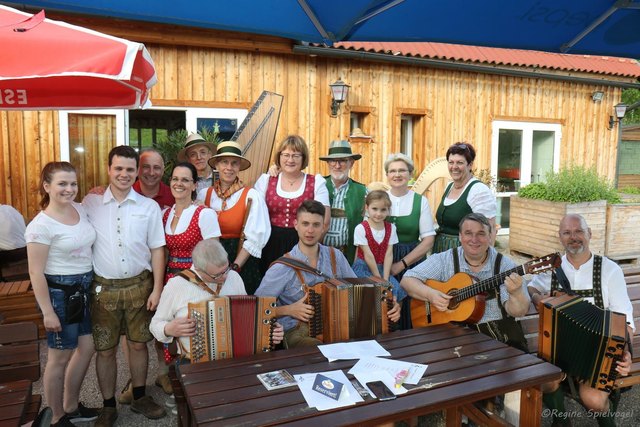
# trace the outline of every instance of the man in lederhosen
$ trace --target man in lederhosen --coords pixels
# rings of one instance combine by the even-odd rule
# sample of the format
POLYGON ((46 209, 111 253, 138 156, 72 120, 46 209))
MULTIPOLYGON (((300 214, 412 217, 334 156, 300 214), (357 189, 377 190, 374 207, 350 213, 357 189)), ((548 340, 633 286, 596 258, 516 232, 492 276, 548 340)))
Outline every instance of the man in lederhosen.
MULTIPOLYGON (((569 283, 570 288, 574 293, 601 308, 622 313, 626 315, 630 338, 633 337, 634 324, 633 319, 633 308, 628 295, 622 270, 617 264, 607 258, 593 254, 590 250, 589 246, 592 235, 591 230, 582 216, 575 214, 568 214, 561 220, 559 228, 559 239, 566 251, 562 259, 561 269, 569 283)), ((590 413, 597 414, 598 425, 611 426, 615 425, 614 416, 615 409, 610 406, 609 393, 595 389, 584 383, 579 383, 579 395, 583 404, 590 413)), ((553 422, 558 425, 570 425, 570 420, 564 406, 564 392, 560 386, 561 380, 543 386, 543 400, 546 406, 552 410, 553 422)), ((533 279, 528 288, 533 303, 538 307, 542 299, 549 296, 550 291, 562 290, 559 281, 558 275, 555 271, 553 274, 539 275, 533 279)), ((631 364, 631 354, 626 350, 622 361, 617 364, 616 371, 622 376, 628 375, 631 364)), ((614 401, 619 397, 615 395, 614 401)))

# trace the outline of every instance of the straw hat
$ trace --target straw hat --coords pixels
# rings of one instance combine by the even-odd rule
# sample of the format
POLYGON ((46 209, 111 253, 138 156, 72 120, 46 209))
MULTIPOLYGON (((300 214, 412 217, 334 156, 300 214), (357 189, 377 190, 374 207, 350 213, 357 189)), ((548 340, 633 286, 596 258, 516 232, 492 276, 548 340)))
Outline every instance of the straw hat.
POLYGON ((359 160, 362 156, 359 154, 353 154, 351 146, 349 142, 345 140, 336 140, 331 142, 329 148, 327 156, 323 156, 319 157, 320 160, 327 161, 334 159, 347 158, 351 158, 354 160, 359 160))
POLYGON ((235 157, 241 159, 240 167, 240 171, 243 171, 247 169, 251 166, 251 162, 246 158, 242 154, 242 150, 239 144, 235 141, 225 141, 218 144, 217 149, 217 154, 211 157, 208 161, 209 165, 213 168, 215 168, 215 163, 218 158, 227 157, 235 157))
POLYGON ((184 148, 179 151, 177 155, 178 162, 184 162, 189 161, 187 154, 188 149, 198 145, 203 145, 207 147, 211 150, 212 154, 216 154, 216 145, 203 139, 203 137, 196 133, 191 133, 186 139, 184 148))

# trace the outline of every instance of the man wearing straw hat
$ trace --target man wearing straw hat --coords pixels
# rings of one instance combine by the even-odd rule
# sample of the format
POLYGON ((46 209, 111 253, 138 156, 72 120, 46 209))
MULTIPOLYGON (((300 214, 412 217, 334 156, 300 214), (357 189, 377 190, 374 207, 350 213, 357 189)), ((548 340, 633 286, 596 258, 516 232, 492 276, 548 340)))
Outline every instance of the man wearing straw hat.
POLYGON ((324 239, 324 244, 338 248, 344 253, 349 263, 353 263, 355 254, 355 248, 353 241, 355 227, 362 222, 364 204, 367 191, 364 185, 350 178, 349 174, 354 162, 362 157, 360 154, 353 154, 350 143, 345 140, 331 141, 327 156, 321 156, 320 160, 327 161, 331 175, 325 177, 331 205, 331 219, 328 231, 324 239))
POLYGON ((198 175, 198 179, 196 183, 196 191, 198 192, 203 189, 210 187, 217 178, 213 170, 207 161, 216 153, 216 145, 205 140, 202 136, 197 133, 191 133, 186 139, 184 148, 178 152, 177 158, 179 162, 190 162, 196 168, 198 175))

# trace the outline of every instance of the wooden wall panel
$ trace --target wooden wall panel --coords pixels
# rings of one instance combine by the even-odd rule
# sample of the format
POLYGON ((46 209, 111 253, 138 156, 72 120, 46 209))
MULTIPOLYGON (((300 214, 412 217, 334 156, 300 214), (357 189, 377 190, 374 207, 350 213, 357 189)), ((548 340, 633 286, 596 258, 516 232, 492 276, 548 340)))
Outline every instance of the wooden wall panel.
MULTIPOLYGON (((416 175, 433 159, 443 156, 448 146, 457 141, 467 141, 476 147, 478 154, 475 167, 479 169, 489 168, 491 156, 491 120, 536 121, 558 123, 562 125, 561 164, 594 165, 599 173, 614 179, 618 129, 607 130, 608 119, 614 105, 620 101, 621 89, 606 86, 484 74, 348 59, 335 59, 282 53, 284 49, 270 52, 258 49, 233 50, 207 46, 223 46, 212 42, 193 47, 164 43, 146 43, 155 62, 159 83, 152 89, 151 96, 156 105, 182 107, 192 105, 236 108, 240 105, 251 105, 264 89, 276 92, 285 96, 276 139, 276 144, 289 134, 301 134, 309 144, 311 152, 309 171, 327 174, 326 164, 317 158, 326 153, 331 140, 348 138, 350 105, 368 111, 363 131, 372 137, 372 143, 354 143, 354 149, 365 157, 354 166, 353 178, 365 183, 384 180, 383 163, 387 155, 399 151, 400 117, 403 111, 420 112, 416 125, 414 152, 416 175), (350 98, 341 107, 338 117, 330 117, 330 84, 340 77, 351 86, 350 98), (593 103, 590 95, 595 89, 605 92, 603 102, 593 103)), ((11 178, 0 185, 0 202, 13 204, 27 216, 32 217, 36 211, 37 198, 34 191, 40 166, 59 157, 57 112, 0 112, 0 173, 11 178)), ((429 196, 432 207, 437 206, 443 185, 439 183, 429 196)), ((159 38, 149 30, 148 39, 159 38)), ((232 40, 226 40, 224 46, 233 46, 232 40)), ((110 131, 100 127, 99 133, 110 131)))

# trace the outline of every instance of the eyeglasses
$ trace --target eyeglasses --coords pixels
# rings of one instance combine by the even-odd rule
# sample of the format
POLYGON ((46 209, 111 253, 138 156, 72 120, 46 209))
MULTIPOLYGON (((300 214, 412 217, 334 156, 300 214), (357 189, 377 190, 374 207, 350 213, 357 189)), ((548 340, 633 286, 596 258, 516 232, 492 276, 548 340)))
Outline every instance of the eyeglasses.
POLYGON ((194 181, 193 180, 193 179, 186 178, 182 178, 172 177, 170 181, 172 182, 170 183, 180 183, 187 184, 194 181))
POLYGON ((287 160, 292 159, 297 161, 298 160, 302 159, 303 155, 299 153, 294 154, 284 153, 280 153, 280 157, 283 159, 287 160))
POLYGON ((408 169, 391 169, 393 170, 388 170, 388 172, 387 172, 389 175, 400 174, 400 175, 409 172, 408 169))
POLYGON ((578 230, 572 231, 567 231, 569 230, 563 231, 560 234, 560 235, 565 238, 570 238, 574 236, 579 237, 583 237, 585 234, 585 230, 579 229, 578 230))
POLYGON ((211 279, 211 281, 214 281, 223 277, 231 270, 231 266, 232 265, 228 264, 224 271, 220 273, 213 275, 210 274, 204 270, 197 269, 201 272, 202 273, 203 273, 211 279))
POLYGON ((347 158, 342 158, 340 159, 334 159, 328 160, 328 164, 334 166, 338 164, 341 165, 346 165, 349 161, 349 159, 347 158))

